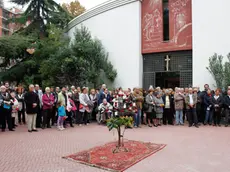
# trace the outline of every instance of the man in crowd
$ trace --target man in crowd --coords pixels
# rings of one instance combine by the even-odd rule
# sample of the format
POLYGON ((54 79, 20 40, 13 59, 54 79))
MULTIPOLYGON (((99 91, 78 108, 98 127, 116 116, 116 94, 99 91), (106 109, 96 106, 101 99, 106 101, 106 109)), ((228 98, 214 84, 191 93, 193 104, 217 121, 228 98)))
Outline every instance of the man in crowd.
POLYGON ((66 108, 67 107, 68 99, 66 92, 67 94, 66 89, 66 87, 62 87, 62 89, 60 93, 58 95, 58 102, 62 102, 60 103, 66 108))
POLYGON ((200 123, 203 123, 205 118, 205 113, 203 109, 204 109, 202 106, 202 98, 201 94, 200 89, 199 87, 195 88, 194 87, 194 92, 197 96, 197 104, 196 111, 198 119, 199 124, 200 123))
POLYGON ((191 127, 193 124, 194 122, 195 127, 198 128, 199 128, 198 123, 197 115, 196 112, 197 96, 193 93, 193 89, 192 88, 189 88, 188 92, 189 91, 185 98, 185 100, 187 112, 188 119, 189 123, 189 127, 191 127))
POLYGON ((104 92, 106 88, 106 86, 104 83, 101 87, 101 89, 99 93, 98 104, 99 105, 103 102, 104 96, 104 92))
POLYGON ((171 92, 167 89, 166 88, 165 93, 162 98, 164 102, 165 107, 164 105, 163 121, 164 126, 165 125, 170 124, 168 125, 173 125, 173 120, 174 106, 173 97, 171 96, 171 92))
POLYGON ((55 92, 54 87, 51 87, 50 90, 51 95, 54 97, 54 101, 52 110, 51 111, 51 115, 52 127, 56 122, 56 114, 57 108, 56 107, 58 99, 58 94, 55 92))
POLYGON ((37 128, 41 128, 42 120, 42 96, 43 94, 41 89, 40 91, 40 88, 38 84, 36 84, 35 87, 34 91, 38 96, 39 100, 37 106, 37 113, 36 122, 36 126, 37 128))
POLYGON ((227 92, 227 94, 224 99, 225 109, 225 127, 228 127, 229 123, 230 109, 230 89, 228 89, 227 92))
POLYGON ((9 82, 5 82, 5 85, 4 83, 6 90, 6 92, 10 93, 10 86, 9 82))
POLYGON ((181 92, 184 91, 180 88, 175 88, 174 101, 175 110, 176 118, 176 125, 184 125, 183 118, 184 101, 184 94, 181 92))
POLYGON ((102 123, 106 122, 107 119, 111 118, 112 111, 113 107, 109 102, 108 103, 105 97, 103 100, 103 103, 100 104, 98 108, 99 112, 98 118, 97 119, 98 123, 104 122, 102 123))
POLYGON ((29 87, 29 92, 26 93, 24 97, 25 102, 26 106, 26 110, 28 122, 28 132, 37 132, 38 130, 36 128, 36 120, 37 112, 39 101, 40 101, 38 96, 34 91, 34 85, 31 84, 29 87))

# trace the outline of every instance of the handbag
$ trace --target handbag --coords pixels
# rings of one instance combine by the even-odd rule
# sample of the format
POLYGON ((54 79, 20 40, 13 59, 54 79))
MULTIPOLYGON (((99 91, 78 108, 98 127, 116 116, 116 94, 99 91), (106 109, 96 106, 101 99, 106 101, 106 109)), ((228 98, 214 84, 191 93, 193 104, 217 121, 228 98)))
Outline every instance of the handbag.
POLYGON ((5 109, 10 109, 10 105, 4 104, 3 107, 5 109))
POLYGON ((83 109, 84 105, 83 107, 83 104, 80 104, 79 107, 79 109, 83 109))
POLYGON ((149 104, 147 104, 146 101, 143 105, 143 110, 146 111, 149 109, 149 104))

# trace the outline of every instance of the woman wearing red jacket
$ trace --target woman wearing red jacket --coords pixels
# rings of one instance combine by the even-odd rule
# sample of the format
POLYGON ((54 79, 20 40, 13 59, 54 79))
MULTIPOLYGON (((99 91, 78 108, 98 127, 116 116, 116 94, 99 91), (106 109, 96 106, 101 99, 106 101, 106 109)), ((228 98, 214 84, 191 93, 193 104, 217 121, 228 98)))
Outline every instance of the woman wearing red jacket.
POLYGON ((55 102, 55 99, 53 95, 51 94, 50 89, 49 87, 46 87, 45 91, 45 95, 44 93, 42 97, 43 111, 43 116, 42 129, 45 129, 47 126, 47 128, 51 128, 50 121, 51 121, 52 113, 52 109, 55 102))

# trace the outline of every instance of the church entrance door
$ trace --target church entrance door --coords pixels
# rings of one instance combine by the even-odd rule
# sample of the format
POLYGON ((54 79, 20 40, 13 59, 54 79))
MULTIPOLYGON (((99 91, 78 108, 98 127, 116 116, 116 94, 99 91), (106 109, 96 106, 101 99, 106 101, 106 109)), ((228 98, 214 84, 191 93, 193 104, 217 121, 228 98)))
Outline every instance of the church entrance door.
POLYGON ((162 88, 172 88, 179 87, 180 85, 180 73, 179 71, 177 72, 157 72, 156 75, 156 86, 158 86, 162 88))
POLYGON ((185 50, 187 51, 183 51, 163 52, 159 53, 143 54, 143 88, 148 90, 150 85, 154 87, 161 86, 161 87, 170 88, 179 87, 183 88, 188 87, 192 85, 192 51, 190 50, 185 50))

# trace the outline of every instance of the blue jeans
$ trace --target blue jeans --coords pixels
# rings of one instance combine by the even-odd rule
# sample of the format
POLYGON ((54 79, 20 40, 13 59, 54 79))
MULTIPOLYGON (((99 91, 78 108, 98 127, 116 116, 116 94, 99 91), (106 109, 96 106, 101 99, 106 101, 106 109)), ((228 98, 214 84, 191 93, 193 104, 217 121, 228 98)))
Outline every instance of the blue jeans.
POLYGON ((213 112, 210 110, 206 110, 205 121, 204 122, 206 125, 209 121, 209 124, 213 124, 212 123, 213 118, 212 120, 213 117, 213 112))
POLYGON ((183 110, 176 110, 176 125, 183 124, 183 110))
POLYGON ((138 109, 136 114, 134 116, 134 126, 137 126, 137 128, 140 124, 141 115, 141 111, 142 110, 138 109))

